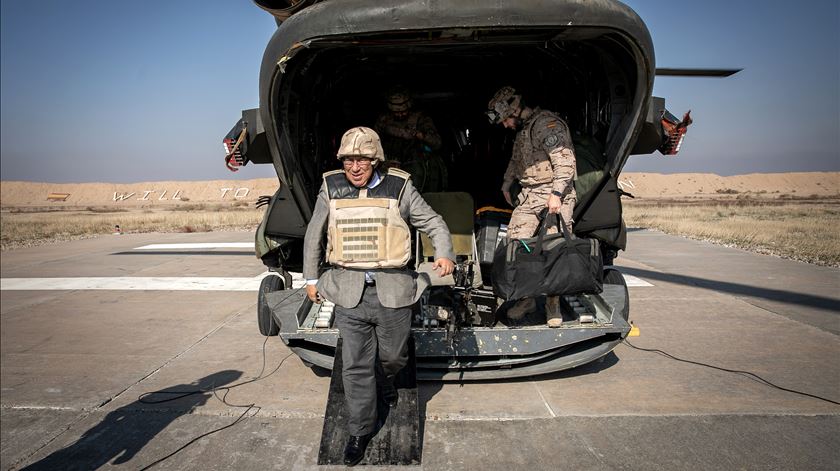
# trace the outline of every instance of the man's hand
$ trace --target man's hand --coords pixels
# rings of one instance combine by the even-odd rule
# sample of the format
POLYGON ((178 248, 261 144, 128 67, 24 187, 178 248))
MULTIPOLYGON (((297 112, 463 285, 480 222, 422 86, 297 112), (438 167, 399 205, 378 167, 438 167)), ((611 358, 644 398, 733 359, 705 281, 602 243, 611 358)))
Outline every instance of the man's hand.
POLYGON ((433 270, 438 270, 438 276, 443 277, 448 275, 452 273, 454 269, 454 262, 447 258, 437 258, 432 267, 433 270))
POLYGON ((551 194, 547 202, 548 212, 551 214, 555 214, 559 213, 562 201, 560 197, 556 195, 551 194))
POLYGON ((316 285, 306 285, 306 292, 308 297, 313 303, 320 304, 322 301, 316 285))
POLYGON ((423 132, 419 131, 415 131, 414 136, 417 140, 419 140, 423 141, 425 138, 425 136, 423 132))
POLYGON ((510 192, 508 191, 503 191, 503 195, 507 203, 511 206, 513 206, 513 205, 510 192))

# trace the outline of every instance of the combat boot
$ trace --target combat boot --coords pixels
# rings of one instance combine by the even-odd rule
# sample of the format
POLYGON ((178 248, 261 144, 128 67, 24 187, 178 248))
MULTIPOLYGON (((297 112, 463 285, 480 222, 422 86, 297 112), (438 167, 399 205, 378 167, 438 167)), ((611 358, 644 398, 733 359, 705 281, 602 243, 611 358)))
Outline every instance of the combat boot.
POLYGON ((507 311, 507 318, 514 320, 520 320, 526 316, 527 314, 536 310, 536 303, 534 298, 525 298, 516 302, 516 304, 510 307, 507 311))
POLYGON ((548 296, 546 299, 546 305, 545 307, 547 323, 548 327, 553 328, 561 327, 563 320, 560 305, 560 296, 548 296))

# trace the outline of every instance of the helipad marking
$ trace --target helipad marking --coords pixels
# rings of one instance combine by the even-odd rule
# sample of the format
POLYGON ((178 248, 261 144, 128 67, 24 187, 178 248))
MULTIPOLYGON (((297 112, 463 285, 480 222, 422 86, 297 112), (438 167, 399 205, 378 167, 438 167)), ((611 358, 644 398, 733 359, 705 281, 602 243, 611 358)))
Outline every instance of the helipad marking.
POLYGON ((254 249, 254 242, 230 242, 228 243, 190 243, 168 244, 152 244, 134 248, 134 250, 151 250, 174 249, 202 249, 225 248, 233 248, 254 249))
MULTIPOLYGON (((260 283, 265 276, 270 276, 269 271, 252 278, 244 277, 89 277, 67 278, 6 278, 0 279, 0 290, 4 291, 23 290, 144 290, 169 291, 255 291, 259 289, 260 283)), ((293 288, 303 287, 304 281, 299 273, 293 273, 293 288)))
POLYGON ((622 274, 628 287, 650 287, 654 286, 654 285, 646 281, 635 276, 626 274, 622 274))

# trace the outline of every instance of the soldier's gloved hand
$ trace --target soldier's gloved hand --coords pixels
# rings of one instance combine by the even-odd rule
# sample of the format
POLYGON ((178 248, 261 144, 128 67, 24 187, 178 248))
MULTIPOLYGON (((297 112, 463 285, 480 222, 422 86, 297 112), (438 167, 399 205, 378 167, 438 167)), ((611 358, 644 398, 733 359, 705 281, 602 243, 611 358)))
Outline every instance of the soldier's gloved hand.
POLYGON ((513 205, 510 192, 508 191, 503 191, 503 195, 507 203, 511 206, 513 206, 513 205))
POLYGON ((560 197, 556 195, 551 194, 547 202, 548 212, 551 214, 556 214, 560 212, 561 205, 562 201, 560 197))
POLYGON ((322 299, 316 285, 306 285, 306 292, 308 297, 313 303, 320 304, 322 301, 322 299))
POLYGON ((432 267, 433 270, 439 270, 437 276, 442 277, 446 276, 450 274, 454 271, 454 262, 447 258, 437 258, 432 267))

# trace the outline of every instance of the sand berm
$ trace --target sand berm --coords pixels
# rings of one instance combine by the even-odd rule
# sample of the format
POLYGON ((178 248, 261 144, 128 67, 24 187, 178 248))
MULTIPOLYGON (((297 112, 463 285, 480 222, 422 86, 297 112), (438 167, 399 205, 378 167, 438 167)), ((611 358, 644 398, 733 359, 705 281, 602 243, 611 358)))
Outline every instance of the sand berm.
MULTIPOLYGON (((109 183, 49 183, 14 181, 0 181, 0 205, 3 209, 48 207, 52 209, 98 207, 153 208, 159 206, 189 203, 231 203, 239 201, 251 203, 261 195, 272 195, 278 187, 278 181, 274 177, 246 180, 175 181, 144 182, 123 184, 109 183)), ((648 173, 622 173, 619 179, 620 186, 638 198, 648 199, 671 198, 705 199, 710 198, 731 198, 739 195, 762 198, 840 198, 840 172, 808 172, 804 173, 776 173, 729 176, 701 173, 664 174, 648 173)))

